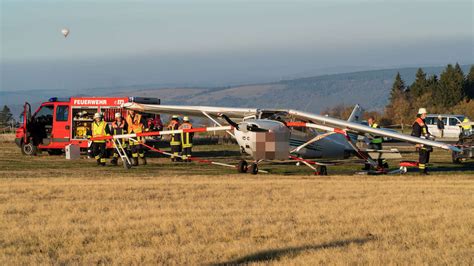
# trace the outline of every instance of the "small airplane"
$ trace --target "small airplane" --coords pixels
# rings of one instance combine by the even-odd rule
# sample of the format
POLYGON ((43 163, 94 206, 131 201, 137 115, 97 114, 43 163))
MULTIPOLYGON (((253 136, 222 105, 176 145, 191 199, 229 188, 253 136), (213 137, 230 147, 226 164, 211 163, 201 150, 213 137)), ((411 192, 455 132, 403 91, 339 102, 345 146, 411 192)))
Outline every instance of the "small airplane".
MULTIPOLYGON (((377 154, 384 157, 389 154, 395 152, 399 154, 396 150, 381 151, 373 150, 361 150, 356 146, 357 136, 362 135, 371 138, 378 136, 391 138, 411 143, 430 146, 452 151, 459 152, 459 148, 448 144, 427 139, 419 138, 391 131, 371 127, 361 124, 362 108, 357 104, 347 121, 327 116, 319 115, 291 109, 267 109, 196 106, 162 105, 131 103, 125 103, 122 107, 126 109, 147 113, 184 115, 206 117, 219 127, 196 128, 181 130, 172 130, 110 136, 119 147, 117 139, 126 138, 132 139, 138 136, 147 136, 177 134, 183 132, 225 131, 236 139, 242 154, 246 154, 252 156, 252 161, 250 165, 243 158, 236 167, 239 173, 249 172, 253 174, 266 171, 258 170, 258 164, 264 161, 281 162, 293 162, 302 163, 314 170, 316 174, 327 175, 327 166, 336 164, 326 161, 346 159, 354 155, 362 159, 374 167, 378 167, 376 162, 370 155, 377 154), (229 125, 222 125, 222 119, 229 125)), ((124 162, 129 161, 126 157, 126 153, 122 150, 121 154, 125 155, 124 162)))

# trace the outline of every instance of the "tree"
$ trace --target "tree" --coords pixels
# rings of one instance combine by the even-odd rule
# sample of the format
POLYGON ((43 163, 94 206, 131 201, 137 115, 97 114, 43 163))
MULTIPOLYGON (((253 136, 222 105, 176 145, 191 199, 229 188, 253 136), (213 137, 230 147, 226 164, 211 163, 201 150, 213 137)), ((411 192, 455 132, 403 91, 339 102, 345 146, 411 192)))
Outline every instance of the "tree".
POLYGON ((433 95, 434 100, 437 105, 443 108, 449 108, 459 103, 463 99, 464 95, 463 87, 465 86, 464 81, 464 76, 460 67, 457 63, 455 68, 449 63, 446 68, 440 77, 439 81, 439 85, 433 95))
POLYGON ((13 115, 12 115, 11 111, 8 106, 4 105, 3 109, 0 113, 0 125, 4 127, 9 125, 9 121, 10 123, 12 120, 13 115))
POLYGON ((390 95, 390 101, 386 108, 386 114, 387 118, 389 118, 394 122, 400 124, 403 132, 404 126, 410 119, 411 105, 409 100, 409 96, 406 89, 405 84, 401 77, 399 73, 397 73, 392 88, 390 95))
POLYGON ((404 81, 403 81, 399 72, 397 72, 394 83, 393 82, 392 89, 390 95, 390 101, 394 100, 397 97, 402 93, 404 93, 406 88, 405 85, 404 81))
POLYGON ((416 78, 412 85, 410 87, 410 93, 412 98, 415 99, 419 97, 420 97, 427 92, 428 88, 428 82, 426 78, 426 73, 420 68, 419 68, 416 74, 416 78))
POLYGON ((472 65, 469 72, 466 77, 465 88, 464 90, 466 95, 468 99, 474 99, 474 65, 472 65))

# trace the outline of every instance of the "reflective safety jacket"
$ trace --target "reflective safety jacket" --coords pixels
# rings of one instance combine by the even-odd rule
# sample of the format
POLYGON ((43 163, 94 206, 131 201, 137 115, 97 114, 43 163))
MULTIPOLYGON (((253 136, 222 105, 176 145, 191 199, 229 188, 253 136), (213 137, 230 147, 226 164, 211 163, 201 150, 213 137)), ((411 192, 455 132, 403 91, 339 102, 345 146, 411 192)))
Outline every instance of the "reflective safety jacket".
MULTIPOLYGON (((192 140, 194 133, 186 132, 182 132, 181 135, 181 140, 183 148, 193 147, 192 146, 192 140)), ((192 124, 188 122, 184 122, 180 127, 179 125, 179 129, 190 129, 192 128, 192 124)))
MULTIPOLYGON (((471 125, 466 125, 462 126, 462 129, 465 131, 469 131, 473 128, 472 127, 471 125)), ((470 121, 466 116, 462 122, 465 123, 469 123, 470 121)))
POLYGON ((119 135, 126 134, 127 132, 127 126, 125 121, 123 119, 121 122, 115 121, 112 123, 113 135, 119 135))
MULTIPOLYGON (((96 121, 92 122, 92 138, 97 137, 110 136, 110 131, 108 125, 105 121, 101 120, 103 121, 97 122, 96 121)), ((94 142, 99 143, 104 143, 107 141, 105 140, 94 140, 94 142)))
MULTIPOLYGON (((375 144, 379 144, 383 142, 383 138, 379 136, 374 136, 374 137, 371 141, 371 143, 375 144)), ((374 124, 370 125, 370 127, 375 128, 380 128, 378 124, 376 123, 372 123, 374 124)))
POLYGON ((420 118, 417 118, 413 124, 412 127, 412 134, 410 135, 417 137, 428 137, 430 134, 428 130, 428 128, 424 120, 420 118))
POLYGON ((139 114, 134 114, 133 116, 130 114, 128 114, 126 118, 126 122, 128 126, 128 128, 127 132, 131 134, 132 133, 142 133, 143 131, 143 125, 142 116, 139 114))
MULTIPOLYGON (((181 145, 181 134, 171 134, 170 137, 171 137, 170 141, 170 145, 174 146, 181 145)), ((180 128, 179 122, 175 120, 171 120, 167 128, 169 129, 167 130, 176 130, 180 128)))

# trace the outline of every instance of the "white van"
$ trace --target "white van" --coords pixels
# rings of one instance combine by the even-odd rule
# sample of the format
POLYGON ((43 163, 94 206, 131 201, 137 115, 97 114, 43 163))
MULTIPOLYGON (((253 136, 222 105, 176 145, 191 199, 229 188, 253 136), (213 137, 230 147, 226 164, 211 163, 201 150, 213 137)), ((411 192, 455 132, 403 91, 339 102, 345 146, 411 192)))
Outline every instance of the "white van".
MULTIPOLYGON (((442 120, 445 126, 443 138, 453 138, 457 139, 461 133, 461 129, 459 125, 464 119, 466 117, 463 115, 453 115, 441 114, 442 120)), ((441 137, 441 134, 437 126, 438 118, 439 114, 430 114, 426 117, 425 121, 428 127, 429 132, 436 137, 441 137)))

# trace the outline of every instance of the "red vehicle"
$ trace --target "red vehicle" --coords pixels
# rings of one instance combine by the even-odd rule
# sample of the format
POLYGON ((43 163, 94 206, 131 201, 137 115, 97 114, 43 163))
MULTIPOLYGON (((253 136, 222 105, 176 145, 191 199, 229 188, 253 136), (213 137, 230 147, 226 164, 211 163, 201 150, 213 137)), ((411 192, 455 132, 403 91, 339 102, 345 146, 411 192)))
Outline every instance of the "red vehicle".
MULTIPOLYGON (((114 121, 114 116, 116 112, 121 112, 124 118, 127 112, 121 108, 121 104, 128 102, 159 104, 160 100, 156 98, 132 97, 75 97, 63 99, 54 97, 47 102, 43 102, 33 115, 31 113, 31 107, 29 103, 25 103, 24 108, 22 126, 17 129, 15 141, 24 155, 36 155, 38 151, 46 151, 50 154, 61 154, 67 144, 76 144, 80 146, 81 150, 87 150, 89 143, 87 136, 87 132, 89 132, 93 121, 93 115, 97 112, 103 113, 105 122, 110 122, 114 121)), ((156 127, 161 126, 161 121, 159 115, 144 114, 145 119, 149 121, 151 120, 156 127)), ((112 143, 108 143, 106 148, 113 148, 112 143)))

